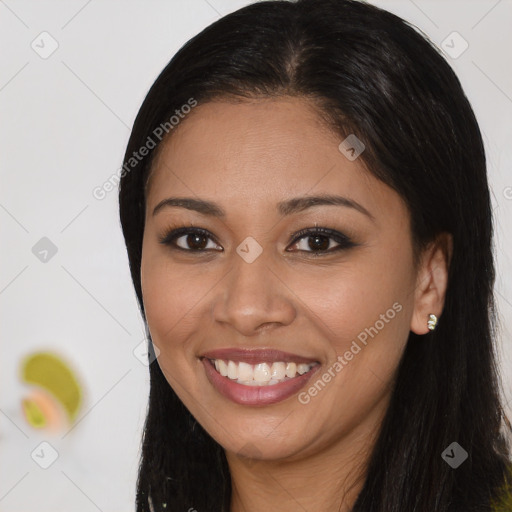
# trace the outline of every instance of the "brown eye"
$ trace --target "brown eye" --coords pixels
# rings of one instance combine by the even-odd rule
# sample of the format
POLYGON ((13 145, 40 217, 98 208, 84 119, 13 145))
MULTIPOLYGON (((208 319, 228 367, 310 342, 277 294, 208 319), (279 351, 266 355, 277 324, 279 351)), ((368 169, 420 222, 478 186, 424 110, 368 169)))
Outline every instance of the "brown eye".
POLYGON ((205 249, 208 243, 208 238, 204 235, 195 233, 191 233, 193 234, 184 235, 176 239, 176 244, 180 247, 185 249, 188 248, 194 250, 201 250, 205 249), (184 242, 185 247, 182 247, 179 242, 182 239, 184 239, 183 244, 184 242))
POLYGON ((349 239, 346 235, 337 231, 325 228, 310 228, 301 231, 297 234, 293 242, 293 245, 298 247, 298 250, 304 252, 308 252, 320 254, 334 252, 338 250, 354 247, 356 244, 349 239))
POLYGON ((330 245, 331 239, 324 235, 312 235, 304 238, 308 241, 307 247, 314 251, 324 251, 328 250, 330 245))
POLYGON ((217 250, 218 246, 211 236, 206 230, 199 228, 179 228, 170 231, 158 240, 163 244, 171 246, 180 250, 191 252, 204 252, 212 250, 217 250))

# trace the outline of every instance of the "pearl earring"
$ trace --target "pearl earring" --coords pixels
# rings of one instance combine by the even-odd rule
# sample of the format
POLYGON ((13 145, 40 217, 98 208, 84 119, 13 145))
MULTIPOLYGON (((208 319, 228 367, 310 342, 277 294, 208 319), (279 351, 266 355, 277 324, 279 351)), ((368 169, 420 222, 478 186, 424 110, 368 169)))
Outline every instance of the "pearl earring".
POLYGON ((437 315, 431 314, 429 315, 429 319, 427 323, 429 329, 432 331, 436 328, 437 322, 438 320, 436 316, 437 315))

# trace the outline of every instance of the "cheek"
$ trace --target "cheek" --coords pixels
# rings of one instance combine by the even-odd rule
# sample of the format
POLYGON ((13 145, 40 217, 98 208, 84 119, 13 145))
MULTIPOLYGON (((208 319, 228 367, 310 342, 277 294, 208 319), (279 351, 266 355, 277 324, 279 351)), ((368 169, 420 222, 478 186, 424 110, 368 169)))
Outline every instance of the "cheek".
POLYGON ((301 277, 295 276, 293 289, 303 291, 297 294, 306 306, 305 310, 321 331, 321 335, 329 340, 338 355, 349 350, 352 340, 358 340, 362 343, 377 336, 392 343, 406 337, 408 332, 410 304, 413 297, 410 277, 404 269, 408 268, 408 257, 397 255, 393 264, 389 264, 385 258, 364 258, 345 268, 341 267, 337 270, 329 269, 322 273, 315 272, 314 276, 304 273, 301 277))
POLYGON ((153 258, 149 250, 143 257, 141 268, 141 280, 145 314, 152 341, 159 351, 157 361, 166 380, 190 411, 196 411, 197 404, 190 398, 200 396, 195 365, 194 340, 198 338, 201 325, 207 314, 204 310, 205 294, 211 287, 204 283, 208 276, 204 272, 194 277, 190 272, 184 273, 176 265, 172 265, 159 255, 153 258))
POLYGON ((172 265, 161 256, 153 256, 149 250, 143 257, 141 267, 141 280, 145 314, 153 342, 163 351, 174 351, 183 348, 199 324, 199 320, 206 314, 202 310, 209 287, 206 282, 208 276, 204 272, 200 273, 182 272, 176 265, 172 265))
MULTIPOLYGON (((386 395, 408 338, 411 312, 410 301, 410 283, 406 273, 394 270, 384 263, 374 260, 337 272, 330 272, 312 279, 306 275, 294 283, 305 291, 301 296, 310 324, 315 326, 314 334, 329 345, 329 361, 324 371, 301 395, 302 404, 312 404, 316 414, 310 419, 311 425, 321 425, 317 429, 338 432, 339 425, 348 430, 363 419, 386 395), (326 384, 318 383, 323 377, 326 384)), ((398 265, 399 269, 408 268, 398 265)))

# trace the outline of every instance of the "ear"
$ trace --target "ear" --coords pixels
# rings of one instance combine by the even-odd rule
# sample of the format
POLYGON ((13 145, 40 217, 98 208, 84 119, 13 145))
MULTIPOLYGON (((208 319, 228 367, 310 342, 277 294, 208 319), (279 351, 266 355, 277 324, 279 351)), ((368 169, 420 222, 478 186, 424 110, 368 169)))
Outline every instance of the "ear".
POLYGON ((430 332, 427 323, 430 314, 434 314, 439 319, 443 310, 448 280, 449 268, 453 251, 453 238, 451 234, 444 232, 437 236, 435 240, 429 244, 422 254, 417 272, 413 317, 412 315, 410 330, 419 335, 430 332))

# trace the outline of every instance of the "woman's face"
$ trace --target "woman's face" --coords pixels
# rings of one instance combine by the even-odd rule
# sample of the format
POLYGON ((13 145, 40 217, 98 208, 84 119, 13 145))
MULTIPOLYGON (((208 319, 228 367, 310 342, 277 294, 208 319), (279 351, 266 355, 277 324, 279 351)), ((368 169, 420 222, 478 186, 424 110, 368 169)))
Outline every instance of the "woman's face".
POLYGON ((392 381, 411 328, 416 282, 408 210, 398 194, 364 170, 361 160, 339 149, 342 139, 326 129, 304 99, 288 98, 238 103, 212 102, 197 107, 178 126, 155 162, 148 191, 141 271, 145 313, 153 342, 159 351, 158 364, 169 383, 199 423, 229 452, 262 459, 299 458, 375 430, 388 404, 392 381), (168 236, 177 227, 192 231, 168 236), (169 198, 190 200, 181 206, 169 198), (309 202, 310 196, 325 198, 309 202))

